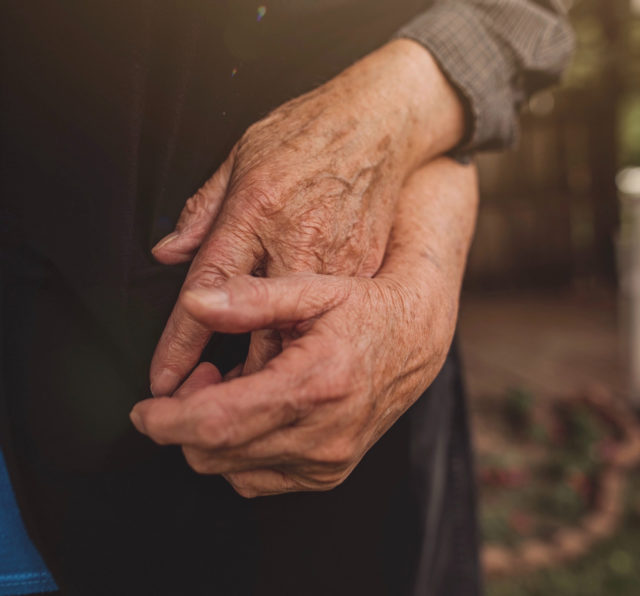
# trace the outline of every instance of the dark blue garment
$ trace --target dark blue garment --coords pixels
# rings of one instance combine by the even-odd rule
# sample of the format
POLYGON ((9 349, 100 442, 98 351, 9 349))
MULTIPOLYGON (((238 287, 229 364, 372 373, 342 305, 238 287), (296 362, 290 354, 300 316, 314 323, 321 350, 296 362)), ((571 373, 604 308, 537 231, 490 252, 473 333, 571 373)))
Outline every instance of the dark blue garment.
POLYGON ((51 592, 57 589, 54 581, 37 551, 29 539, 24 528, 9 479, 2 454, 0 452, 0 596, 13 596, 43 592, 51 592))

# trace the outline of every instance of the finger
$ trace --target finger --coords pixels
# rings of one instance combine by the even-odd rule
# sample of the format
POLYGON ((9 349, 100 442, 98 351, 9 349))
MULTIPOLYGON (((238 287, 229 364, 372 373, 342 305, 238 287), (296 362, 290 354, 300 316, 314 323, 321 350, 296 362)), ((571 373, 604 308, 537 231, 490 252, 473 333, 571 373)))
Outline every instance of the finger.
POLYGON ((243 372, 243 365, 244 364, 240 363, 227 373, 224 376, 223 380, 225 381, 229 381, 238 377, 242 376, 243 372))
POLYGON ((353 289, 354 279, 305 274, 298 274, 290 276, 271 279, 244 275, 232 278, 222 286, 207 290, 185 291, 182 302, 189 315, 211 330, 230 333, 239 333, 257 330, 289 327, 297 323, 310 320, 320 315, 343 301, 353 289))
POLYGON ((295 464, 305 459, 304 454, 306 448, 309 444, 309 435, 297 425, 293 425, 282 428, 236 447, 216 449, 213 450, 190 446, 183 446, 183 452, 190 466, 197 472, 203 474, 222 474, 295 464))
POLYGON ((194 289, 212 291, 208 289, 224 283, 229 277, 251 272, 261 257, 261 248, 257 239, 251 232, 239 229, 238 225, 223 215, 215 224, 211 235, 205 242, 193 262, 175 306, 156 348, 150 367, 151 392, 155 395, 170 395, 197 362, 211 335, 211 329, 193 317, 184 306, 185 294, 194 289))
POLYGON ((220 371, 213 364, 206 362, 202 362, 196 368, 176 391, 174 397, 178 398, 185 397, 205 387, 219 383, 223 380, 220 371))
MULTIPOLYGON (((248 453, 244 453, 244 448, 240 447, 232 453, 228 450, 209 450, 183 445, 182 450, 185 458, 190 467, 198 473, 208 475, 233 473, 280 465, 285 461, 282 455, 265 455, 261 454, 252 456, 248 453)), ((278 433, 273 433, 258 441, 269 439, 278 433)), ((253 445, 254 441, 248 444, 253 445)))
MULTIPOLYGON (((175 392, 174 398, 185 398, 201 389, 222 382, 222 377, 220 371, 212 363, 202 362, 175 392)), ((138 415, 130 412, 130 418, 138 430, 141 430, 141 423, 138 415)))
POLYGON ((259 330, 252 333, 247 357, 243 369, 243 374, 251 374, 259 371, 273 358, 282 351, 282 341, 280 333, 276 330, 271 330, 259 330))
POLYGON ((254 498, 260 496, 266 496, 298 491, 305 489, 293 478, 284 473, 277 470, 262 469, 257 470, 226 474, 224 477, 231 485, 237 493, 246 498, 254 498))
POLYGON ((131 412, 132 421, 138 430, 160 444, 175 444, 195 446, 204 449, 225 448, 243 443, 272 429, 295 421, 295 415, 291 408, 282 407, 281 399, 275 399, 272 393, 273 381, 267 371, 259 374, 238 378, 228 382, 205 388, 181 400, 170 398, 152 398, 138 403, 131 412))
POLYGON ((174 264, 189 261, 204 240, 219 212, 227 191, 228 184, 233 167, 236 152, 235 147, 225 161, 205 184, 191 197, 187 200, 178 220, 175 230, 156 244, 152 251, 155 258, 163 264, 174 264))
MULTIPOLYGON (((318 398, 330 398, 326 394, 326 350, 321 343, 310 341, 307 347, 302 344, 306 337, 299 341, 297 350, 292 347, 278 356, 260 372, 215 385, 209 386, 181 399, 165 398, 153 398, 139 402, 132 411, 131 418, 136 428, 160 444, 180 444, 206 449, 219 449, 236 447, 295 422, 309 413, 318 398)), ((332 383, 339 389, 340 384, 332 383)))

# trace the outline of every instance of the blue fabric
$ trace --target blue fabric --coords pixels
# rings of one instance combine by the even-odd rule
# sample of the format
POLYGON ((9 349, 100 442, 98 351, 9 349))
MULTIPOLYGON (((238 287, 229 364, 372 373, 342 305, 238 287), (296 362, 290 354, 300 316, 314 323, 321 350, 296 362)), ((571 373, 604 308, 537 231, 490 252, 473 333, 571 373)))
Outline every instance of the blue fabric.
POLYGON ((2 453, 0 451, 0 596, 13 596, 29 594, 40 592, 51 592, 57 590, 56 584, 47 569, 39 554, 31 542, 24 528, 9 479, 2 453))

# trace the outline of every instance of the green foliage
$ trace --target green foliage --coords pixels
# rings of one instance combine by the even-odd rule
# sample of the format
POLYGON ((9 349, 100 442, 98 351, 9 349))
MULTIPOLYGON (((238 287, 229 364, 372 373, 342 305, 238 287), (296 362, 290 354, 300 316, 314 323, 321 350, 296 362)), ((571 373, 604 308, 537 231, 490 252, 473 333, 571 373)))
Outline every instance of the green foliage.
POLYGON ((585 512, 585 503, 583 497, 576 490, 566 483, 561 483, 553 487, 539 492, 538 501, 533 505, 539 510, 544 512, 548 515, 552 515, 562 520, 563 524, 571 524, 578 521, 585 512))
POLYGON ((638 596, 640 589, 640 521, 636 504, 640 498, 640 486, 636 480, 628 491, 628 503, 625 517, 618 534, 611 539, 598 545, 585 557, 569 565, 552 568, 517 578, 495 580, 487 583, 487 596, 638 596))
POLYGON ((586 404, 569 404, 559 404, 556 408, 556 415, 562 427, 562 445, 569 457, 573 457, 583 464, 585 459, 589 461, 593 456, 593 450, 595 445, 607 436, 606 429, 597 414, 586 404))
POLYGON ((509 523, 508 517, 504 508, 500 507, 485 512, 482 517, 481 522, 481 530, 483 538, 486 542, 511 546, 515 546, 518 542, 518 538, 509 523))
POLYGON ((520 388, 510 388, 507 392, 504 404, 504 409, 505 417, 511 428, 517 432, 521 432, 529 430, 532 422, 532 413, 534 402, 533 395, 527 390, 520 388))
POLYGON ((513 449, 481 454, 479 461, 479 474, 482 490, 482 533, 485 541, 511 546, 517 544, 525 537, 546 538, 559 528, 576 523, 592 507, 598 477, 604 462, 602 454, 613 430, 590 405, 577 401, 560 401, 552 407, 551 429, 546 429, 540 420, 534 423, 534 396, 524 389, 511 389, 506 393, 500 410, 505 430, 512 435, 513 449))

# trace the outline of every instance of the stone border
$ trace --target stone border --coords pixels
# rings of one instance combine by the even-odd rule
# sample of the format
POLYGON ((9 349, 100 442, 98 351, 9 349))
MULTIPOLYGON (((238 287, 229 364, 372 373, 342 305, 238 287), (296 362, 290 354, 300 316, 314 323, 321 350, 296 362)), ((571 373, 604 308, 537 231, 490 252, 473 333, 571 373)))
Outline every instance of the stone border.
POLYGON ((482 550, 482 562, 486 575, 490 577, 515 575, 544 568, 574 560, 587 553, 594 544, 612 535, 618 526, 624 507, 624 499, 627 471, 640 463, 640 426, 634 413, 602 389, 595 389, 576 399, 594 408, 600 416, 618 428, 624 438, 615 446, 599 479, 594 509, 582 518, 579 525, 560 529, 547 541, 536 539, 526 540, 516 548, 487 544, 482 550))

